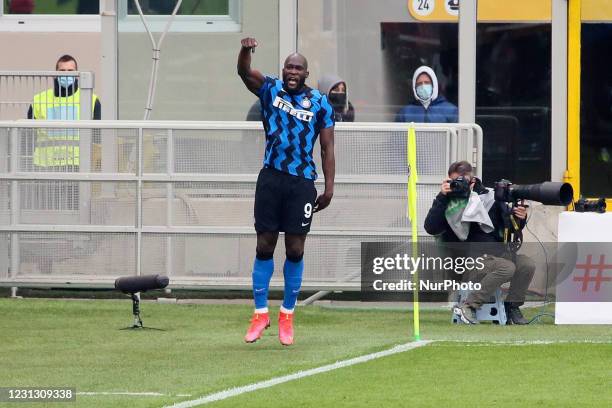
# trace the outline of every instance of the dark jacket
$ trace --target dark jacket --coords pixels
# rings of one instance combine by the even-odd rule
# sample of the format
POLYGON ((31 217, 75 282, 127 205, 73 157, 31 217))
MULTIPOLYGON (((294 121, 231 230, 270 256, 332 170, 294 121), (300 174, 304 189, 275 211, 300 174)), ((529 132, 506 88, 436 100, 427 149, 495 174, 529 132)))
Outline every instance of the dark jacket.
MULTIPOLYGON (((428 234, 440 237, 443 242, 460 242, 448 223, 445 214, 446 209, 450 200, 446 195, 439 193, 436 197, 426 217, 424 227, 428 234)), ((466 242, 503 242, 503 230, 504 226, 503 222, 502 211, 500 205, 506 205, 503 203, 495 202, 488 213, 495 228, 494 232, 488 233, 484 232, 477 223, 472 223, 466 242)))
POLYGON ((262 121, 263 117, 262 116, 261 102, 258 98, 250 107, 245 120, 248 121, 262 121))
POLYGON ((495 228, 492 232, 488 233, 484 232, 477 223, 472 223, 466 241, 469 244, 452 244, 461 242, 448 223, 445 214, 446 209, 450 200, 447 196, 439 193, 435 199, 426 217, 424 227, 428 234, 436 236, 442 243, 450 243, 446 245, 442 244, 446 249, 447 255, 456 257, 465 256, 482 256, 484 253, 496 256, 502 256, 506 251, 506 246, 503 242, 503 232, 504 226, 502 212, 502 205, 506 205, 505 203, 495 202, 488 213, 495 228))
POLYGON ((433 100, 427 109, 422 104, 411 104, 404 107, 397 113, 395 120, 397 122, 433 123, 458 123, 458 108, 454 105, 446 100, 443 96, 439 96, 434 100, 433 100))

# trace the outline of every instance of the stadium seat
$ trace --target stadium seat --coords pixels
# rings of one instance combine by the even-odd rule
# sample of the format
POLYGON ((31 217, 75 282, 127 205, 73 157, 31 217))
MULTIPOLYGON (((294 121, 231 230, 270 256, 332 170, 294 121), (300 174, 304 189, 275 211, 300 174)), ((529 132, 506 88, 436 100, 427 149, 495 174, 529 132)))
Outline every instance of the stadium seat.
MULTIPOLYGON (((489 302, 483 304, 476 314, 478 321, 491 321, 495 324, 506 325, 507 319, 502 296, 502 291, 498 288, 493 296, 491 297, 489 302)), ((460 296, 457 300, 458 304, 468 297, 470 290, 460 290, 458 294, 460 296)), ((463 324, 459 316, 453 312, 452 315, 452 323, 459 324, 463 324)))

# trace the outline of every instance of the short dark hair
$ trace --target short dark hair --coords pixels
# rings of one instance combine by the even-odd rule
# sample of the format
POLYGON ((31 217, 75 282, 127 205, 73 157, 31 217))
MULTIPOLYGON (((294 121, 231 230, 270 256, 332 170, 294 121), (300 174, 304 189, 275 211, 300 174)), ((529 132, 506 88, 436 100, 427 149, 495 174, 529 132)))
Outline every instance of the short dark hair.
POLYGON ((449 176, 453 173, 457 173, 462 176, 468 173, 472 173, 473 169, 473 168, 469 162, 465 161, 458 161, 460 162, 455 162, 451 164, 448 170, 448 174, 449 176))
POLYGON ((63 55, 57 60, 55 69, 58 70, 60 61, 61 62, 67 62, 72 61, 75 63, 75 67, 78 71, 78 64, 75 58, 70 55, 66 54, 64 55, 63 55))
POLYGON ((293 57, 297 57, 301 59, 305 70, 308 70, 308 62, 306 58, 306 57, 299 53, 295 52, 286 57, 285 61, 285 65, 289 59, 293 57))

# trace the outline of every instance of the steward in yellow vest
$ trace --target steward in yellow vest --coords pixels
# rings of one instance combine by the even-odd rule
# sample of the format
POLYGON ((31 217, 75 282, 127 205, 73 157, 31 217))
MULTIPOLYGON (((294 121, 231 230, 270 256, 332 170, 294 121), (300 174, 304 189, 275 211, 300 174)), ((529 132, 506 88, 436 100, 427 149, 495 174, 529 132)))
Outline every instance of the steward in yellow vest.
MULTIPOLYGON (((80 91, 77 77, 57 77, 54 81, 54 88, 36 94, 28 112, 28 119, 47 120, 80 120, 80 91)), ((79 166, 79 134, 77 129, 39 129, 37 133, 36 142, 33 157, 33 165, 42 167, 57 166, 79 166)), ((97 96, 92 94, 92 117, 96 120, 101 120, 101 105, 97 96)))

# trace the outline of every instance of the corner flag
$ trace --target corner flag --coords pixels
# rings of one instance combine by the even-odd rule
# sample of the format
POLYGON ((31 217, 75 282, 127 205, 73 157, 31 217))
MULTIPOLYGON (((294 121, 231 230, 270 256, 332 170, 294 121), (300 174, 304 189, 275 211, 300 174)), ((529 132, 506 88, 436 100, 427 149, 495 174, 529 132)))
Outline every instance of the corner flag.
MULTIPOLYGON (((417 187, 418 177, 416 157, 416 135, 414 123, 410 123, 407 135, 407 159, 409 172, 408 176, 407 197, 408 201, 407 216, 411 224, 412 236, 412 254, 413 258, 418 257, 418 230, 417 207, 417 187)), ((419 306, 418 291, 418 270, 415 270, 413 277, 414 284, 413 305, 414 335, 416 342, 420 340, 419 306)))

